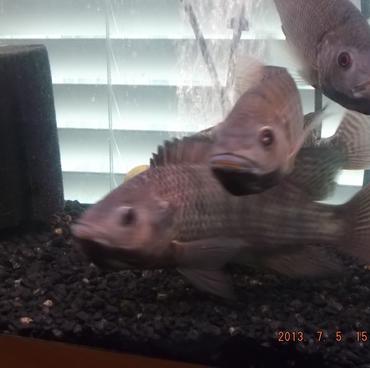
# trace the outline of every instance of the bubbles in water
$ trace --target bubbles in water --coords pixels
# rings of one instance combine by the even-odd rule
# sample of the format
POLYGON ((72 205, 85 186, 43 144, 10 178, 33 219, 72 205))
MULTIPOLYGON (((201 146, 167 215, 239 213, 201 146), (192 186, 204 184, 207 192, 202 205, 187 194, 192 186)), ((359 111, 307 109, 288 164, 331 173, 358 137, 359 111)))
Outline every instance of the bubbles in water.
MULTIPOLYGON (((206 40, 206 44, 217 73, 219 82, 223 88, 226 99, 232 102, 233 96, 232 91, 234 87, 232 79, 228 82, 230 68, 232 63, 231 50, 235 50, 234 55, 236 63, 241 59, 241 55, 246 54, 261 58, 265 48, 265 42, 256 39, 256 35, 251 28, 252 20, 257 12, 261 12, 261 0, 236 0, 227 2, 223 0, 205 0, 203 1, 191 1, 190 3, 196 16, 199 26, 206 40), (233 18, 238 20, 242 15, 243 6, 245 19, 244 26, 247 21, 250 28, 242 32, 242 39, 233 44, 233 30, 231 26, 233 18)), ((223 110, 219 92, 215 86, 215 82, 211 77, 199 44, 196 40, 178 40, 177 47, 178 69, 180 70, 177 90, 178 100, 178 121, 186 121, 194 131, 203 129, 222 121, 231 106, 229 105, 223 110)), ((190 27, 189 17, 184 8, 182 15, 183 22, 190 27)))

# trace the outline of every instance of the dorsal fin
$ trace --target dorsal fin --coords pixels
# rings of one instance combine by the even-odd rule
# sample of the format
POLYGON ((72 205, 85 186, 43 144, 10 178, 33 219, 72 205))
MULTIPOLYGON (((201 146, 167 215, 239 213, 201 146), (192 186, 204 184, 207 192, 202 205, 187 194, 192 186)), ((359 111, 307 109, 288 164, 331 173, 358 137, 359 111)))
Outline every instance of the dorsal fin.
POLYGON ((209 135, 209 132, 204 134, 201 132, 189 137, 185 137, 181 139, 176 138, 171 141, 165 141, 163 145, 158 147, 157 152, 153 154, 150 163, 150 167, 154 167, 181 164, 191 164, 208 163, 208 158, 211 150, 212 140, 209 135))
POLYGON ((346 160, 343 166, 343 169, 350 170, 362 170, 370 168, 370 117, 355 111, 347 110, 343 117, 343 118, 334 135, 331 137, 321 140, 320 145, 326 145, 330 147, 335 147, 343 152, 346 160))
POLYGON ((213 143, 214 139, 214 134, 215 130, 218 125, 218 124, 215 125, 210 127, 192 135, 191 137, 201 137, 208 140, 211 143, 213 143))
POLYGON ((316 145, 318 146, 303 147, 297 155, 294 168, 292 172, 286 179, 286 181, 294 184, 297 190, 304 192, 311 200, 323 200, 332 193, 335 188, 336 184, 335 180, 339 172, 343 167, 346 161, 342 151, 334 147, 330 147, 326 145, 316 145))
MULTIPOLYGON (((305 141, 306 145, 301 150, 296 158, 295 168, 288 179, 307 194, 314 200, 322 200, 332 193, 336 185, 336 178, 340 170, 363 170, 370 167, 370 117, 357 112, 348 110, 343 117, 334 135, 328 138, 320 138, 314 135, 314 129, 310 138, 305 141)), ((310 124, 310 120, 315 117, 314 113, 305 115, 305 123, 310 124)))
POLYGON ((261 82, 264 76, 265 70, 265 65, 260 61, 256 58, 249 55, 242 55, 239 59, 235 67, 235 82, 234 89, 236 100, 241 96, 247 91, 256 86, 261 82))

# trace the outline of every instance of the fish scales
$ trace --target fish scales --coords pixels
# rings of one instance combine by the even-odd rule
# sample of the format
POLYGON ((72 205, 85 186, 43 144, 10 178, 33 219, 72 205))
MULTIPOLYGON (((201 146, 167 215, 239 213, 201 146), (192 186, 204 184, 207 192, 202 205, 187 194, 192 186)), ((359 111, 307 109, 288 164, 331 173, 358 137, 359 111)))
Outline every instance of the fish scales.
POLYGON ((240 227, 240 219, 235 217, 240 210, 241 204, 234 196, 228 200, 229 196, 221 187, 208 169, 204 168, 199 172, 196 167, 188 166, 179 167, 173 166, 162 167, 152 178, 152 170, 146 173, 153 182, 153 186, 160 197, 171 202, 179 210, 175 218, 177 238, 182 241, 192 240, 198 237, 227 235, 230 236, 237 233, 240 227), (228 227, 223 226, 226 223, 230 223, 228 227))
POLYGON ((272 246, 288 244, 291 242, 294 244, 311 244, 317 242, 322 242, 326 244, 334 244, 343 234, 342 232, 345 228, 345 224, 342 218, 335 213, 332 208, 318 203, 305 201, 305 200, 300 201, 296 199, 287 200, 283 197, 276 198, 274 194, 271 194, 262 199, 261 206, 267 206, 276 205, 275 213, 271 213, 269 219, 268 215, 261 211, 261 217, 254 222, 253 227, 257 237, 255 242, 267 242, 266 237, 272 246), (263 220, 264 218, 271 222, 267 228, 263 220))
POLYGON ((248 232, 246 237, 252 244, 263 244, 272 247, 286 246, 290 244, 294 245, 311 244, 320 241, 329 244, 333 244, 338 238, 343 221, 333 212, 332 208, 313 202, 307 200, 304 195, 299 195, 288 185, 283 184, 276 189, 272 189, 257 196, 252 196, 249 198, 243 198, 245 205, 253 209, 252 213, 246 221, 248 232), (327 221, 332 221, 339 232, 334 233, 326 227, 321 225, 327 221))
POLYGON ((321 224, 326 221, 336 221, 338 230, 344 225, 331 208, 324 205, 309 201, 302 195, 289 191, 289 186, 279 186, 278 190, 272 189, 262 194, 239 197, 232 196, 225 191, 207 168, 200 166, 185 166, 168 166, 146 172, 147 180, 151 182, 155 195, 175 205, 179 210, 175 216, 174 237, 180 241, 189 241, 220 236, 227 237, 242 237, 249 243, 274 247, 292 244, 310 244, 317 242, 333 243, 337 240, 340 232, 334 232, 321 224))

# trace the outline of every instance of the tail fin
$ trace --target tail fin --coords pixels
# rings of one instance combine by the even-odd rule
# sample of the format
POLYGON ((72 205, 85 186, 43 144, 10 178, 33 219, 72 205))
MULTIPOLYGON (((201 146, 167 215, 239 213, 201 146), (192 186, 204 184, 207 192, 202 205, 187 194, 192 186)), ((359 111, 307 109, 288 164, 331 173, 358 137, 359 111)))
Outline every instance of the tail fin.
POLYGON ((346 232, 345 239, 343 239, 342 247, 342 251, 358 259, 362 263, 370 263, 370 184, 355 195, 350 201, 345 204, 340 206, 340 210, 343 211, 343 214, 348 220, 350 228, 346 232))
POLYGON ((336 132, 332 137, 323 140, 321 144, 327 144, 339 148, 345 155, 346 160, 342 169, 351 170, 360 170, 370 168, 370 117, 354 111, 347 111, 343 118, 343 119, 336 132))

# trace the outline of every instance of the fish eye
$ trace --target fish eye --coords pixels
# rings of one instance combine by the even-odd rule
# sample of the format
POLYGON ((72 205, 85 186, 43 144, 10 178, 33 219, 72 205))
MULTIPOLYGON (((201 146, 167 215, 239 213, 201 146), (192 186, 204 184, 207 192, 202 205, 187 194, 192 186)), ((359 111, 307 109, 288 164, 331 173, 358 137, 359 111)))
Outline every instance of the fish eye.
POLYGON ((347 69, 351 66, 352 62, 352 60, 351 55, 347 52, 341 52, 338 56, 338 57, 337 61, 339 66, 345 69, 347 69))
POLYGON ((137 216, 135 210, 131 207, 125 207, 125 208, 121 216, 121 225, 126 226, 128 226, 134 224, 137 218, 137 216))
POLYGON ((260 138, 259 138, 262 145, 263 145, 266 147, 270 146, 274 141, 274 133, 272 129, 268 127, 264 127, 266 128, 262 128, 260 132, 260 138))

